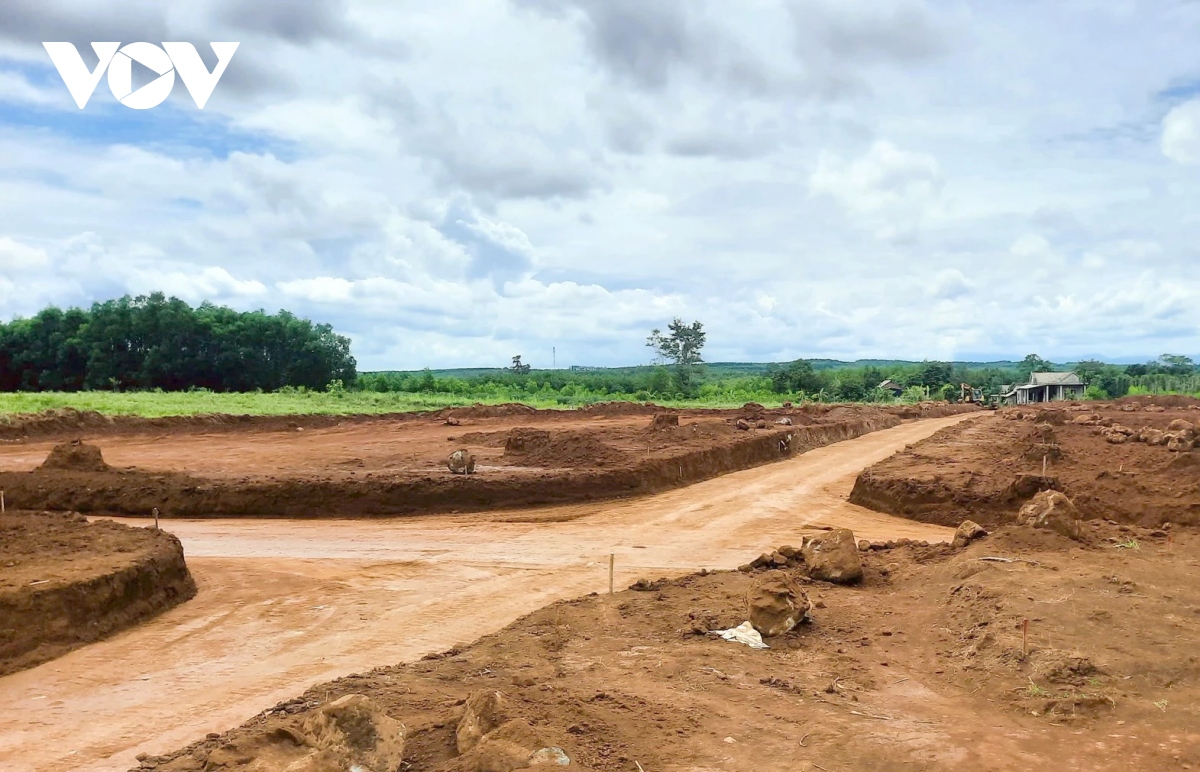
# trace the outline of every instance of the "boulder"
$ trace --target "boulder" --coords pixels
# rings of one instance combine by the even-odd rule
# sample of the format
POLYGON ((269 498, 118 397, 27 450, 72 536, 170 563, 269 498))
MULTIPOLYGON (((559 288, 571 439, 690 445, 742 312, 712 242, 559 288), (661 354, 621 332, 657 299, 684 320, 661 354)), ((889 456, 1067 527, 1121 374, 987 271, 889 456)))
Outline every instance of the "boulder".
POLYGON ((1148 428, 1142 431, 1142 439, 1147 445, 1154 446, 1159 446, 1167 444, 1167 440, 1166 433, 1157 429, 1148 428))
POLYGON ((766 421, 762 419, 758 419, 755 424, 756 428, 761 429, 766 429, 768 425, 766 421))
POLYGON ((310 744, 328 754, 334 754, 343 761, 340 769, 360 768, 366 772, 391 772, 400 766, 405 746, 405 726, 384 713, 381 707, 364 694, 350 694, 342 697, 320 708, 303 722, 303 732, 310 744))
POLYGON ((1192 450, 1194 446, 1194 441, 1178 434, 1168 434, 1166 445, 1168 451, 1173 452, 1187 452, 1192 450))
POLYGON ((1166 426, 1166 431, 1173 433, 1177 433, 1189 439, 1195 439, 1196 433, 1196 426, 1190 421, 1177 418, 1166 426))
POLYGON ((1115 424, 1108 428, 1110 432, 1129 436, 1136 434, 1134 430, 1122 424, 1115 424))
POLYGON ((506 701, 499 691, 476 691, 469 695, 464 706, 462 715, 456 728, 456 743, 459 754, 465 753, 475 747, 483 737, 510 719, 506 701))
POLYGON ((765 638, 786 634, 808 616, 812 608, 812 603, 795 581, 780 572, 755 584, 748 593, 747 600, 750 624, 765 638))
POLYGON ((790 426, 794 424, 791 418, 785 416, 775 421, 775 425, 779 425, 790 426))
POLYGON ((1052 530, 1062 535, 1077 540, 1081 538, 1080 515, 1071 500, 1060 492, 1051 490, 1039 493, 1020 508, 1017 518, 1018 524, 1052 530))
POLYGON ((863 572, 856 541, 853 532, 848 529, 837 529, 827 533, 808 537, 803 542, 801 550, 810 578, 841 584, 849 584, 861 581, 863 572))
POLYGON ((475 472, 476 461, 475 456, 465 449, 459 449, 450 454, 447 461, 447 465, 451 473, 469 475, 475 472))
POLYGON ((959 548, 965 547, 972 541, 985 537, 989 534, 983 527, 972 521, 968 520, 964 520, 956 530, 952 543, 954 547, 959 548))
POLYGON ((738 418, 735 423, 735 428, 739 430, 746 431, 751 428, 751 424, 744 419, 738 418))

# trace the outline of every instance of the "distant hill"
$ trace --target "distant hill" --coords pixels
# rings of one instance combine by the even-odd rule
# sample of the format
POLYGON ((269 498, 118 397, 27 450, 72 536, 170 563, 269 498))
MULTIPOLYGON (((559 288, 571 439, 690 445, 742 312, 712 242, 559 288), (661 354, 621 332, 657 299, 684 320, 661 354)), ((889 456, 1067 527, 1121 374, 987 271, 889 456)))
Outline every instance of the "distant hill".
MULTIPOLYGON (((739 376, 762 375, 790 364, 790 362, 716 362, 704 364, 710 376, 739 376)), ((815 370, 833 370, 847 368, 875 367, 886 370, 890 367, 920 365, 920 361, 871 359, 848 361, 825 359, 808 359, 815 370)), ((617 375, 638 373, 654 366, 644 365, 618 367, 596 367, 576 365, 555 370, 533 369, 531 373, 564 372, 591 372, 617 375)), ((431 369, 432 376, 440 378, 453 377, 468 379, 482 375, 506 373, 508 368, 452 368, 448 369, 431 369)), ((1011 361, 977 362, 956 361, 951 364, 972 369, 991 368, 1007 369, 1017 367, 1019 362, 1011 361)), ((375 371, 382 374, 405 376, 424 373, 424 370, 375 371)))

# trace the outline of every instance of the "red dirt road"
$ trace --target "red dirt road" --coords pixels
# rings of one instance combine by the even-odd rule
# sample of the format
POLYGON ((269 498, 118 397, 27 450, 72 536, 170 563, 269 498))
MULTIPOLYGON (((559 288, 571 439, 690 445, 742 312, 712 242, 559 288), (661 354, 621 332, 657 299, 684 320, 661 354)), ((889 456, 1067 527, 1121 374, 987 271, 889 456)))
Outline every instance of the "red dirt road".
POLYGON ((144 625, 31 670, 0 679, 0 768, 17 772, 124 770, 134 765, 136 753, 164 753, 213 731, 222 731, 315 683, 376 666, 409 660, 489 633, 553 600, 606 589, 608 553, 616 553, 618 588, 642 576, 675 575, 704 568, 731 569, 758 552, 799 538, 806 525, 850 526, 862 538, 948 539, 952 531, 867 511, 844 501, 858 471, 904 447, 972 414, 905 424, 785 460, 646 498, 531 510, 376 521, 257 521, 241 520, 169 521, 163 525, 179 536, 201 592, 193 600, 144 625))

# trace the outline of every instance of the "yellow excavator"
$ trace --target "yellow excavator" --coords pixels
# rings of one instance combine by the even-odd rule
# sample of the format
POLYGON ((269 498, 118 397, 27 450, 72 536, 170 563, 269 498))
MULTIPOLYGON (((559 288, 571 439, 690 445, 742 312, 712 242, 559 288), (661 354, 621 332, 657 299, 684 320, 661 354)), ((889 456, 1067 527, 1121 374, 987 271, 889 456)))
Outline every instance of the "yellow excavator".
POLYGON ((960 402, 965 403, 972 403, 979 404, 983 402, 983 390, 980 388, 973 388, 969 383, 960 383, 960 402))

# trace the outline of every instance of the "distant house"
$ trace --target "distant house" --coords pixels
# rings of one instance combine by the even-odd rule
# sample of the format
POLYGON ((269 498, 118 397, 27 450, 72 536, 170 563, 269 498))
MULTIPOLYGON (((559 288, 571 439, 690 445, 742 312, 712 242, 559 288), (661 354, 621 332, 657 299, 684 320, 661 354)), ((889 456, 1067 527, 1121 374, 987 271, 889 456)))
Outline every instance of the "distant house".
POLYGON ((1032 373, 1027 384, 1002 387, 1000 396, 1003 403, 1011 405, 1020 405, 1044 402, 1081 399, 1084 395, 1085 385, 1075 372, 1043 372, 1032 373))
POLYGON ((903 393, 904 387, 899 383, 891 379, 886 379, 877 386, 878 389, 890 392, 893 396, 898 397, 903 393))

